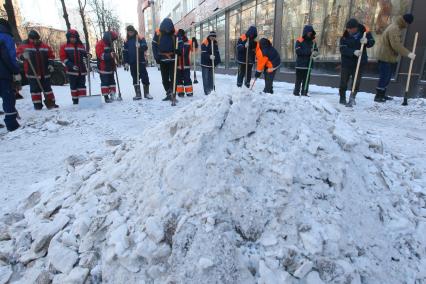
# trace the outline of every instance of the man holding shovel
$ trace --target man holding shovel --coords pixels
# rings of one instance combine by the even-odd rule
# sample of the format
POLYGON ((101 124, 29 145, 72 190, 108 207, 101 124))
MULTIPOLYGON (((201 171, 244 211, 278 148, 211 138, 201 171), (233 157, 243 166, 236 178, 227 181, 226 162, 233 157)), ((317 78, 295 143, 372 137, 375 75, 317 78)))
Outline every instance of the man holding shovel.
POLYGON ((412 52, 404 47, 402 39, 403 39, 402 34, 405 29, 414 21, 414 16, 411 14, 405 14, 404 16, 400 16, 394 23, 387 27, 382 36, 382 43, 380 47, 378 55, 379 63, 379 71, 380 77, 376 91, 376 95, 374 101, 383 103, 393 98, 386 96, 386 91, 389 84, 398 61, 399 56, 407 57, 414 61, 416 55, 412 52))
POLYGON ((41 41, 40 36, 37 31, 31 30, 28 35, 28 39, 23 44, 18 47, 17 53, 17 57, 23 60, 25 73, 29 81, 31 95, 35 110, 40 110, 43 108, 42 99, 42 93, 44 93, 45 100, 44 101, 45 106, 49 109, 58 108, 55 102, 55 97, 51 87, 51 74, 54 70, 53 61, 55 58, 52 48, 41 41))
POLYGON ((244 78, 245 78, 245 86, 250 89, 250 84, 252 73, 253 66, 255 62, 256 54, 257 41, 255 40, 257 37, 257 28, 254 26, 250 26, 246 33, 241 36, 238 41, 237 46, 237 53, 238 59, 237 57, 239 67, 238 71, 237 84, 238 87, 242 87, 244 78))
POLYGON ((147 99, 154 99, 150 94, 149 89, 150 83, 148 73, 146 67, 146 63, 145 53, 148 48, 147 43, 144 37, 139 37, 138 33, 134 27, 131 25, 127 27, 127 37, 125 42, 123 48, 124 70, 128 71, 130 70, 136 95, 132 100, 141 100, 142 98, 140 83, 140 80, 142 80, 144 96, 147 99))

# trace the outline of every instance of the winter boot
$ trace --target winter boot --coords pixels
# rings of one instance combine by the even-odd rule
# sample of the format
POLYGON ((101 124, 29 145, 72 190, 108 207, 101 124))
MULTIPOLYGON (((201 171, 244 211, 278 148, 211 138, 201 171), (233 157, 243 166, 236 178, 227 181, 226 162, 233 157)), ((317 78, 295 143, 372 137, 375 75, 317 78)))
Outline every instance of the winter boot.
POLYGON ((303 96, 309 97, 308 93, 306 91, 302 91, 301 94, 303 96))
POLYGON ((374 99, 375 102, 383 103, 386 102, 385 95, 386 90, 385 92, 385 90, 377 89, 376 95, 374 99))
POLYGON ((111 102, 116 101, 117 100, 117 96, 115 92, 111 92, 109 97, 110 97, 111 102))
POLYGON ((37 110, 42 110, 43 106, 43 104, 41 103, 34 103, 34 109, 37 110))
POLYGON ((142 98, 140 85, 134 85, 135 92, 136 96, 134 97, 133 98, 134 101, 139 100, 143 99, 142 98))
POLYGON ((112 103, 112 101, 108 95, 104 95, 105 104, 106 103, 112 103))
POLYGON ((346 105, 347 104, 346 97, 346 92, 342 91, 340 91, 339 94, 340 98, 339 103, 343 105, 346 105))
POLYGON ((356 99, 355 101, 356 95, 355 93, 350 95, 348 103, 347 102, 346 107, 354 107, 352 106, 356 105, 356 99))
POLYGON ((300 91, 294 90, 293 93, 294 96, 300 96, 300 91))
POLYGON ((166 97, 162 100, 165 101, 170 101, 172 98, 172 91, 170 90, 168 90, 166 94, 166 97))
POLYGON ((388 100, 391 101, 393 100, 393 98, 389 96, 385 95, 384 96, 385 100, 388 101, 388 100))
POLYGON ((143 85, 144 97, 145 98, 151 100, 154 98, 150 95, 149 90, 149 85, 143 85))
POLYGON ((193 93, 187 93, 186 95, 189 97, 193 97, 193 93))
POLYGON ((178 96, 182 98, 185 96, 185 93, 178 93, 178 96))
POLYGON ((60 108, 58 107, 60 106, 56 105, 55 101, 50 99, 46 99, 45 101, 44 99, 45 106, 46 106, 48 110, 56 108, 60 108))
POLYGON ((79 99, 77 98, 73 98, 72 100, 74 105, 78 105, 79 103, 79 99))

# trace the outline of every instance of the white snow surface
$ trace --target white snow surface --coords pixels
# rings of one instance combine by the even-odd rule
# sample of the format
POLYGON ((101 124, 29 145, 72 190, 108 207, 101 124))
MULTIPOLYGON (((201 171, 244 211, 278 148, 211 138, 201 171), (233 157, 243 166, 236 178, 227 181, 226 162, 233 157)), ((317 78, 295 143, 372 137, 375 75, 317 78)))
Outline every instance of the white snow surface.
MULTIPOLYGON (((98 110, 78 110, 63 99, 65 107, 57 111, 34 113, 28 101, 22 114, 26 127, 14 133, 4 134, 0 139, 6 150, 0 153, 3 200, 0 221, 0 283, 157 283, 426 283, 426 237, 425 100, 411 100, 408 108, 400 108, 400 100, 381 105, 373 104, 371 94, 361 94, 357 107, 351 110, 335 105, 334 89, 314 87, 311 98, 298 98, 290 95, 291 85, 278 82, 275 95, 259 94, 261 82, 254 93, 233 87, 234 77, 218 76, 218 92, 208 97, 201 95, 201 85, 196 86, 196 97, 182 99, 177 109, 160 101, 162 94, 157 71, 151 68, 154 102, 130 102, 129 74, 121 73, 126 102, 105 106, 98 110)), ((65 94, 66 87, 56 88, 65 94)))

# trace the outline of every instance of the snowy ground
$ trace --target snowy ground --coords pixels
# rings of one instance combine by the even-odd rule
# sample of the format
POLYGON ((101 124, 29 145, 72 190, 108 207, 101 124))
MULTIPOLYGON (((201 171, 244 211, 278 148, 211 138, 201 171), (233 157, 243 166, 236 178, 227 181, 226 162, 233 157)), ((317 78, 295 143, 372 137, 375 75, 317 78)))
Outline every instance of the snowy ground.
MULTIPOLYGON (((425 228, 426 208, 426 131, 425 100, 412 100, 407 108, 402 107, 400 98, 382 105, 374 104, 372 94, 360 93, 354 110, 339 106, 335 88, 312 87, 310 99, 292 97, 292 84, 276 83, 273 103, 277 104, 276 109, 268 103, 268 96, 250 97, 245 104, 244 94, 234 87, 235 77, 217 75, 217 94, 225 96, 224 100, 210 98, 206 105, 201 84, 195 85, 195 98, 182 98, 175 109, 161 100, 164 95, 158 70, 149 69, 153 101, 132 102, 133 91, 128 73, 120 72, 124 101, 104 106, 97 111, 81 110, 72 105, 67 86, 54 88, 60 110, 33 112, 27 87, 22 93, 27 99, 18 102, 23 128, 13 133, 0 133, 0 151, 1 184, 0 215, 20 209, 25 212, 26 224, 33 219, 35 224, 14 226, 11 234, 23 243, 25 238, 18 229, 31 232, 33 250, 36 242, 40 247, 36 255, 20 254, 20 263, 34 263, 26 268, 35 271, 24 275, 22 267, 14 266, 12 280, 32 282, 33 277, 45 277, 39 271, 46 271, 44 259, 37 260, 47 249, 36 236, 44 236, 37 223, 39 214, 52 219, 53 227, 66 227, 50 241, 48 258, 58 283, 82 279, 94 255, 80 252, 86 241, 79 244, 79 257, 70 249, 76 241, 70 234, 80 230, 85 220, 69 217, 73 211, 92 214, 111 208, 121 207, 105 216, 114 222, 105 233, 107 247, 102 258, 103 265, 93 264, 90 280, 96 282, 102 273, 103 280, 118 283, 125 280, 140 283, 141 279, 187 283, 214 282, 215 277, 223 282, 291 283, 300 279, 310 284, 323 282, 346 283, 414 283, 415 279, 426 279, 424 264, 426 240, 419 233, 425 228), (229 224, 236 224, 238 253, 232 254, 234 247, 215 236, 229 224), (250 171, 252 161, 264 157, 261 172, 250 171), (78 267, 71 269, 75 263, 63 263, 61 253, 69 253, 68 259, 80 258, 78 267), (304 174, 321 182, 305 185, 299 179, 304 174), (207 154, 225 155, 230 150, 236 150, 225 159, 233 166, 207 154), (188 239, 193 241, 190 251, 182 255, 176 248, 188 247, 188 239), (237 187, 230 193, 220 186, 227 182, 237 187), (225 213, 221 203, 238 208, 225 213), (254 188, 270 187, 271 191, 250 192, 254 188), (220 115, 234 118, 220 125, 220 115), (169 240, 168 229, 171 222, 175 235, 169 240), (270 145, 269 155, 263 156, 263 145, 270 145), (171 142, 183 141, 181 155, 176 154, 180 146, 171 142), (109 270, 117 262, 126 269, 109 270), (222 181, 215 169, 226 170, 222 181), (268 224, 258 225, 261 218, 272 220, 268 224), (194 228, 206 230, 207 234, 193 233, 194 228), (274 133, 270 130, 284 126, 285 131, 274 133), (178 111, 180 121, 169 120, 178 111), (232 108, 225 102, 229 99, 235 101, 232 108), (211 233, 211 246, 204 245, 211 233), (163 186, 172 197, 163 196, 163 186), (34 191, 33 198, 20 202, 34 191), (105 196, 104 184, 112 197, 105 196), (339 172, 346 170, 345 182, 339 172), (217 253, 209 253, 216 246, 220 248, 217 253), (302 192, 308 187, 309 192, 298 194, 295 188, 302 192), (168 155, 175 157, 171 164, 167 159, 168 155), (212 273, 208 277, 203 273, 210 269, 212 273), (352 217, 355 224, 346 224, 352 217), (145 228, 141 235, 137 227, 145 228), (193 165, 180 164, 193 161, 193 165), (169 245, 175 248, 171 254, 169 245)), ((1 252, 6 247, 0 242, 0 275, 9 275, 8 266, 2 266, 1 252)), ((255 88, 256 94, 264 87, 261 79, 255 88)))

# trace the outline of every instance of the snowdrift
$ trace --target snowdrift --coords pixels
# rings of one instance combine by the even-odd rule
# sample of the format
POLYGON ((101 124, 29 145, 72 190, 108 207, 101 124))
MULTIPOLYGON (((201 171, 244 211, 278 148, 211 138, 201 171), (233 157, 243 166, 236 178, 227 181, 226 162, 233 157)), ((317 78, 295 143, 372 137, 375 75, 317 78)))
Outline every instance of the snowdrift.
POLYGON ((120 140, 110 142, 116 148, 111 156, 101 157, 95 154, 69 157, 66 162, 68 171, 56 179, 56 184, 32 194, 13 212, 2 217, 0 224, 0 282, 45 283, 197 283, 412 283, 425 283, 426 225, 425 192, 421 174, 396 156, 387 153, 379 138, 360 132, 341 118, 338 111, 324 102, 316 103, 304 98, 256 95, 235 90, 233 94, 215 95, 187 106, 165 122, 146 132, 140 141, 123 144, 120 140))

